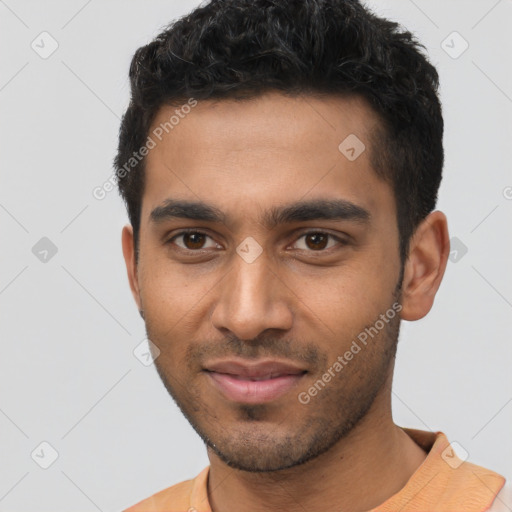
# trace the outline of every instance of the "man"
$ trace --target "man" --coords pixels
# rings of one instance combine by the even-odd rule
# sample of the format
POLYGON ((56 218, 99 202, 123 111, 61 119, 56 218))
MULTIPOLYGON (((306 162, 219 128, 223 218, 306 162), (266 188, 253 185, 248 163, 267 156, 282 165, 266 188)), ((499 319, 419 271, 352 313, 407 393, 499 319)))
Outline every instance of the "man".
POLYGON ((175 23, 134 55, 130 70, 132 100, 122 121, 116 167, 120 191, 127 205, 131 225, 123 229, 122 244, 131 289, 145 324, 156 367, 169 393, 206 444, 210 463, 196 478, 167 488, 131 507, 129 511, 207 512, 285 511, 481 511, 503 506, 504 476, 458 458, 444 433, 398 427, 392 420, 391 388, 400 321, 421 319, 430 311, 445 270, 450 247, 445 214, 434 210, 443 167, 443 122, 437 93, 438 75, 408 31, 374 15, 355 0, 213 0, 175 23))

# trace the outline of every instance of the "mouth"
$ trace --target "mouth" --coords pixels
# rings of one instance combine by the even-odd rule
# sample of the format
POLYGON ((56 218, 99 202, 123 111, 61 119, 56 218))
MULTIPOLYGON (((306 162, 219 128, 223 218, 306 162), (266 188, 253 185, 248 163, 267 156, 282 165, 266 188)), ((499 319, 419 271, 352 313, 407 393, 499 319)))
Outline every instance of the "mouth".
POLYGON ((210 363, 204 370, 214 388, 222 394, 225 399, 233 402, 249 404, 265 403, 273 401, 291 391, 303 378, 307 371, 293 364, 283 361, 269 360, 254 362, 249 362, 241 360, 228 360, 210 363))

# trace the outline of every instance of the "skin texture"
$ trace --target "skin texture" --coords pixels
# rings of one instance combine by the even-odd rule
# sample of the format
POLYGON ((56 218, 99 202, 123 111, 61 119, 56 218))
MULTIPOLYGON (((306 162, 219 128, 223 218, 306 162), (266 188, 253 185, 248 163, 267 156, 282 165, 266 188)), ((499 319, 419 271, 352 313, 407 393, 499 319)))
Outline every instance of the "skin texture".
MULTIPOLYGON (((215 512, 274 510, 369 510, 399 491, 427 456, 394 422, 391 413, 391 386, 400 319, 417 320, 428 314, 445 270, 450 245, 446 217, 439 210, 430 214, 415 232, 401 282, 395 200, 391 186, 376 176, 371 167, 369 132, 379 121, 363 99, 309 96, 290 98, 276 92, 248 100, 201 101, 147 156, 145 189, 142 206, 139 262, 135 263, 131 226, 123 228, 122 243, 130 285, 139 310, 143 310, 148 337, 161 351, 155 363, 164 385, 207 445, 211 466, 208 485, 210 504, 215 512), (293 389, 267 404, 242 404, 228 400, 216 389, 205 369, 212 361, 236 356, 251 362, 265 357, 288 361, 307 371, 293 389), (369 211, 369 222, 351 219, 294 221, 267 227, 262 216, 271 208, 316 199, 349 201, 369 211), (351 359, 306 405, 298 400, 298 394, 308 390, 350 347, 357 336, 400 302, 402 309, 351 359), (169 199, 207 202, 225 214, 224 222, 171 218, 153 222, 151 212, 169 199), (366 144, 366 149, 355 161, 349 161, 337 147, 351 133, 366 144), (263 251, 252 263, 245 261, 235 250, 248 236, 255 239, 263 251), (189 227, 208 235, 190 238, 175 236, 189 227)), ((153 126, 168 120, 176 107, 162 107, 153 126)))

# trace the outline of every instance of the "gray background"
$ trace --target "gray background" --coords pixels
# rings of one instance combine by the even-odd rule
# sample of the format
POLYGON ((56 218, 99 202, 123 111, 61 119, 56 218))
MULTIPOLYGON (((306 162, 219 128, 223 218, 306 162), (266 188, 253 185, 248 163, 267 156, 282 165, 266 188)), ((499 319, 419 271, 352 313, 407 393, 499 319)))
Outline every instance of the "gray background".
MULTIPOLYGON (((0 279, 0 334, 2 354, 0 361, 0 511, 106 511, 122 509, 174 483, 194 476, 208 464, 204 446, 172 402, 152 365, 146 367, 132 353, 146 335, 128 287, 119 236, 127 217, 116 190, 99 202, 91 192, 111 176, 119 121, 128 101, 127 71, 133 51, 153 38, 165 24, 198 4, 194 1, 32 1, 0 0, 0 105, 1 109, 0 190, 1 256, 0 279), (40 51, 50 51, 52 42, 42 31, 47 31, 58 44, 56 52, 44 59, 30 46, 34 40, 40 51), (52 451, 40 443, 47 441, 59 455, 47 470, 39 466, 51 462, 52 451)), ((512 1, 385 0, 369 3, 378 13, 398 21, 417 34, 440 72, 446 129, 446 164, 438 207, 447 214, 454 250, 433 309, 426 319, 413 323, 403 322, 397 360, 393 402, 394 419, 399 425, 428 430, 441 430, 468 452, 470 460, 512 478, 512 381, 511 376, 512 250, 512 175, 510 166, 512 94, 511 52, 512 1), (470 45, 463 54, 464 42, 455 31, 470 45)))

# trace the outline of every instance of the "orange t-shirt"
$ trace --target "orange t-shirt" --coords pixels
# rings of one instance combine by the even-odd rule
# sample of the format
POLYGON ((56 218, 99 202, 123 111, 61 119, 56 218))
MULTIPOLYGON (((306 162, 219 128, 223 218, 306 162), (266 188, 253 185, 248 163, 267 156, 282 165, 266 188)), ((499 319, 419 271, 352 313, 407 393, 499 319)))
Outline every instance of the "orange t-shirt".
MULTIPOLYGON (((490 507, 496 495, 505 484, 505 478, 497 473, 469 462, 463 461, 456 455, 445 434, 441 431, 431 432, 407 428, 402 429, 429 454, 410 478, 402 489, 370 512, 483 512, 490 507)), ((127 509, 123 512, 212 512, 208 500, 207 486, 209 465, 193 479, 182 482, 163 490, 127 509)))

